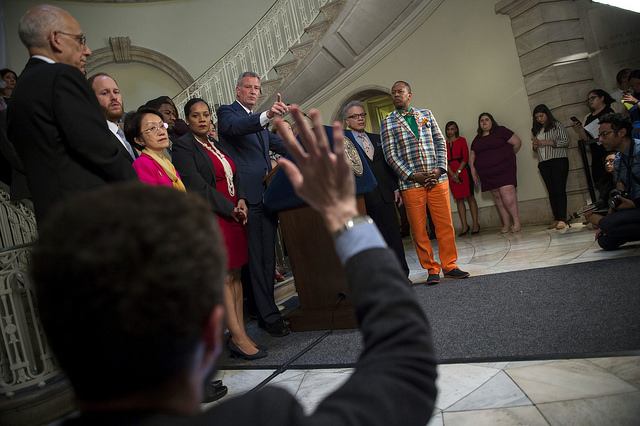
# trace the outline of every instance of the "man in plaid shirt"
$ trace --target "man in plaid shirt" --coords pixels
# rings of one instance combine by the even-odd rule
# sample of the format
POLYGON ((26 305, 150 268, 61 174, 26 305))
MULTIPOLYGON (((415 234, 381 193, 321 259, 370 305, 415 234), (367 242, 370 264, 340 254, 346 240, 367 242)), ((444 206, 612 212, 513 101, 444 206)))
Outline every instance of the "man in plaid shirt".
POLYGON ((470 274, 457 268, 457 250, 455 242, 455 232, 452 222, 449 197, 449 186, 446 174, 447 165, 446 142, 431 111, 424 109, 415 109, 410 106, 412 94, 410 85, 402 80, 393 84, 391 92, 395 110, 381 122, 381 130, 382 146, 385 158, 398 177, 399 185, 405 204, 408 218, 412 231, 414 244, 422 267, 430 272, 426 284, 431 285, 440 283, 440 271, 443 270, 445 278, 466 278, 470 274), (435 261, 432 247, 427 232, 427 205, 431 214, 439 246, 440 263, 435 261))

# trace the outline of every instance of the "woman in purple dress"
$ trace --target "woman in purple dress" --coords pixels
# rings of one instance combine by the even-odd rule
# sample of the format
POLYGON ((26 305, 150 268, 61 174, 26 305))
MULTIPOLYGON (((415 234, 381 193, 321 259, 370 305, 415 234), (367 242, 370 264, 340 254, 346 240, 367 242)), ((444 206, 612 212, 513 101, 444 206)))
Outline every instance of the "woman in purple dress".
POLYGON ((500 233, 519 232, 521 227, 518 211, 518 206, 516 188, 517 184, 516 175, 516 154, 521 146, 521 140, 514 132, 498 124, 490 113, 484 112, 478 117, 478 132, 472 143, 469 161, 473 179, 476 184, 481 184, 482 191, 491 191, 503 223, 500 233))

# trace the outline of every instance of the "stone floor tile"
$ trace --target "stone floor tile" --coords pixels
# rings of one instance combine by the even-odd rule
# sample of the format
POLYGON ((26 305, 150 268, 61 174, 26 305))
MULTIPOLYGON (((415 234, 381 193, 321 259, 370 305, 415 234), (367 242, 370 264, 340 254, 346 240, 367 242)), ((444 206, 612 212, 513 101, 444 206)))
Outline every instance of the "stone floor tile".
POLYGON ((622 357, 592 358, 588 360, 612 373, 631 384, 640 390, 640 356, 624 356, 622 357))
POLYGON ((437 382, 438 392, 438 396, 436 400, 436 407, 445 410, 449 407, 468 395, 485 383, 500 371, 492 368, 482 367, 466 364, 438 365, 438 377, 437 382))
POLYGON ((275 377, 269 384, 269 386, 276 386, 282 388, 286 390, 293 395, 297 393, 304 378, 307 373, 303 370, 288 370, 275 377))
POLYGON ((552 426, 563 426, 567 425, 592 426, 610 425, 623 426, 637 426, 640 422, 640 391, 630 393, 601 397, 551 403, 538 404, 538 409, 552 426))
POLYGON ((428 422, 427 426, 444 426, 443 417, 442 412, 439 412, 431 417, 430 421, 428 422))
POLYGON ((227 396, 242 394, 252 389, 272 374, 274 370, 225 370, 223 375, 221 378, 225 386, 229 388, 227 396))
POLYGON ((543 364, 506 370, 506 372, 525 393, 531 401, 537 404, 603 396, 635 391, 635 387, 605 370, 585 360, 563 360, 543 364))
POLYGON ((320 402, 328 395, 343 384, 350 376, 352 372, 325 372, 322 370, 307 370, 304 378, 296 394, 296 398, 300 401, 306 413, 310 413, 314 411, 320 402))
POLYGON ((506 426, 517 425, 540 426, 548 426, 549 424, 534 406, 517 407, 481 410, 458 412, 443 412, 444 425, 449 426, 506 426))
POLYGON ((522 391, 510 378, 505 372, 501 371, 470 394, 448 408, 446 412, 461 411, 467 411, 484 409, 514 407, 516 406, 533 405, 522 391))

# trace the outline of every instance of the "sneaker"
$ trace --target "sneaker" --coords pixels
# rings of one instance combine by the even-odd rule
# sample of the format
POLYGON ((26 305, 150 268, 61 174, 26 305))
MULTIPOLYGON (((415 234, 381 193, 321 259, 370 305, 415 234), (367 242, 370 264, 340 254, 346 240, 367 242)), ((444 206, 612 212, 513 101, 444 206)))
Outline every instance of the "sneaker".
POLYGON ((466 278, 470 276, 471 275, 467 272, 463 271, 458 268, 455 268, 446 273, 445 271, 444 276, 446 278, 450 278, 457 279, 466 278))
POLYGON ((440 278, 439 274, 432 274, 430 273, 426 282, 427 285, 434 285, 439 283, 440 282, 440 278))

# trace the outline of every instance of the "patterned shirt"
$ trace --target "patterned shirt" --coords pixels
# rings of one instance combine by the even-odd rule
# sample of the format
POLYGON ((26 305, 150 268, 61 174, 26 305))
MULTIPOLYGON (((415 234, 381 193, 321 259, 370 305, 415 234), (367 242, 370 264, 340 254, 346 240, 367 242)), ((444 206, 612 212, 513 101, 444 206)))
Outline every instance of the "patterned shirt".
MULTIPOLYGON (((447 170, 447 155, 446 142, 433 115, 430 110, 413 108, 413 110, 419 133, 419 138, 413 133, 402 112, 398 110, 394 111, 381 122, 381 133, 382 147, 386 161, 398 176, 400 189, 403 190, 420 187, 421 185, 410 180, 411 174, 419 172, 428 172, 437 167, 447 170)), ((438 180, 438 184, 447 180, 447 173, 443 173, 438 180)))
POLYGON ((540 162, 546 161, 552 159, 567 157, 567 150, 569 143, 569 138, 563 126, 557 121, 552 129, 545 131, 543 127, 535 138, 541 140, 550 140, 555 142, 557 146, 539 146, 537 152, 540 162))

